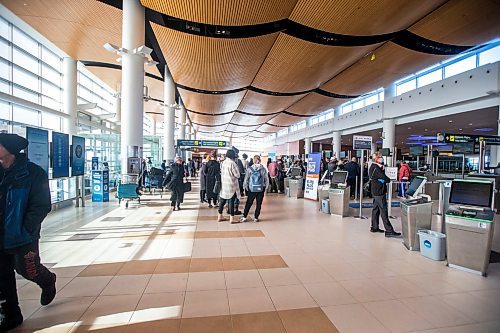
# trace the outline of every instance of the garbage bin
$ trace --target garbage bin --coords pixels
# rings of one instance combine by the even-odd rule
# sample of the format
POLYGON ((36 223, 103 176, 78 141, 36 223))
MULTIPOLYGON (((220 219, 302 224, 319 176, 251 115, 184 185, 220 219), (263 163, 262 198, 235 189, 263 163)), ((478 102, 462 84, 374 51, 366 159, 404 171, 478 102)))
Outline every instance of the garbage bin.
POLYGON ((420 249, 421 255, 436 261, 441 261, 445 259, 446 249, 446 236, 445 234, 429 230, 420 230, 418 232, 420 244, 420 249))
POLYGON ((326 214, 330 214, 330 204, 329 199, 322 199, 321 202, 321 211, 326 214))

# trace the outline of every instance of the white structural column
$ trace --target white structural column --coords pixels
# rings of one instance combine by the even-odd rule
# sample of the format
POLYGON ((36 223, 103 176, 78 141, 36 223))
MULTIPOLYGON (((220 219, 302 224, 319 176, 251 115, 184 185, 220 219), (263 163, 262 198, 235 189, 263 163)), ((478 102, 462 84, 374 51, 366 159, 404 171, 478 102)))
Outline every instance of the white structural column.
POLYGON ((306 155, 311 153, 311 149, 312 143, 311 138, 307 137, 305 139, 305 153, 306 155))
POLYGON ((341 148, 341 132, 339 131, 335 131, 333 132, 332 145, 333 146, 332 151, 333 157, 337 158, 338 159, 340 158, 341 148))
POLYGON ((144 74, 144 58, 132 52, 135 49, 145 44, 145 10, 139 0, 128 0, 123 2, 122 46, 128 52, 122 54, 122 98, 121 145, 122 173, 127 173, 127 157, 142 157, 143 135, 143 109, 144 105, 143 98, 144 74))
POLYGON ((69 118, 64 118, 63 131, 71 136, 72 135, 76 135, 78 131, 77 126, 77 61, 73 59, 68 57, 63 57, 63 107, 64 112, 69 115, 69 118))
POLYGON ((175 149, 175 110, 174 106, 175 102, 175 84, 171 75, 167 67, 165 66, 164 98, 164 138, 163 159, 169 163, 173 162, 176 154, 175 149))
POLYGON ((121 123, 121 98, 120 93, 116 93, 114 96, 114 109, 115 115, 113 120, 117 123, 121 123))
POLYGON ((187 139, 186 132, 186 113, 185 109, 183 105, 182 104, 179 110, 179 139, 187 139))
POLYGON ((393 158, 387 157, 387 165, 392 166, 393 166, 393 159, 394 157, 395 158, 394 154, 395 140, 395 120, 393 119, 384 119, 383 122, 383 143, 382 147, 385 148, 390 148, 391 152, 392 152, 393 158))

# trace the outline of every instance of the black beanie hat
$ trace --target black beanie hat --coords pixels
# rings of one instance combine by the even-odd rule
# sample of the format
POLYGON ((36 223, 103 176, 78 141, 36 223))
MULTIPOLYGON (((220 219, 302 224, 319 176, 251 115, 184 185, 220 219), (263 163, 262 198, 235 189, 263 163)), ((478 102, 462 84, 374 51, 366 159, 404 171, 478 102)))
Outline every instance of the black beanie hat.
POLYGON ((226 157, 234 160, 236 155, 237 154, 233 151, 235 150, 230 149, 232 150, 228 150, 226 153, 226 157))
POLYGON ((25 149, 28 145, 28 140, 16 134, 2 133, 0 133, 0 144, 9 152, 14 155, 15 155, 19 154, 21 150, 25 149))

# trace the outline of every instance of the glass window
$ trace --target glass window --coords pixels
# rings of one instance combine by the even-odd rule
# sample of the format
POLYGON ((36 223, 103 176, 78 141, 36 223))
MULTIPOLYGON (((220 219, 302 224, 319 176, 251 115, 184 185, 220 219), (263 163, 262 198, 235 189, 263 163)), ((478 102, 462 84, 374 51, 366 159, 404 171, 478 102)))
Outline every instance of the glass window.
POLYGON ((313 125, 318 123, 318 118, 312 118, 311 123, 313 125))
POLYGON ((442 80, 442 70, 441 68, 437 70, 424 75, 417 78, 417 82, 419 88, 420 87, 442 80))
POLYGON ((364 107, 364 100, 359 100, 361 101, 354 102, 352 105, 352 110, 356 110, 364 107))
POLYGON ((0 100, 0 119, 9 120, 10 120, 10 103, 6 102, 7 101, 0 100))
POLYGON ((384 91, 383 89, 380 93, 379 91, 378 97, 379 101, 384 101, 384 91))
POLYGON ((2 78, 8 81, 11 81, 11 68, 10 64, 2 60, 0 60, 0 78, 2 78))
POLYGON ((352 104, 347 104, 349 105, 344 105, 342 108, 342 114, 352 111, 352 104))
POLYGON ((35 74, 39 74, 39 72, 38 68, 39 68, 37 59, 27 54, 16 48, 14 48, 13 51, 13 63, 14 63, 35 74))
POLYGON ((13 121, 24 124, 35 126, 39 126, 39 112, 19 105, 14 104, 13 107, 13 121))
POLYGON ((42 95, 42 105, 49 108, 57 111, 61 111, 61 103, 50 98, 42 95))
POLYGON ((49 113, 43 112, 41 116, 42 123, 42 127, 56 131, 61 131, 61 117, 49 113))
POLYGON ((1 17, 0 18, 0 36, 10 41, 10 29, 9 24, 6 20, 1 17))
POLYGON ((476 67, 476 55, 469 57, 452 64, 449 65, 445 67, 445 78, 447 78, 458 74, 474 68, 476 67))
POLYGON ((13 95, 15 96, 34 103, 38 103, 39 101, 39 95, 36 93, 29 91, 17 86, 13 86, 13 95))
POLYGON ((10 126, 9 127, 9 122, 6 120, 2 120, 0 117, 0 132, 9 132, 10 126))
POLYGON ((5 58, 3 59, 11 60, 11 48, 8 42, 1 39, 0 40, 0 57, 5 58))
POLYGON ((13 32, 13 43, 21 47, 27 52, 28 52, 37 57, 38 57, 38 42, 37 42, 26 34, 20 30, 18 28, 14 27, 13 32))
POLYGON ((15 66, 13 69, 13 79, 12 81, 17 84, 27 88, 34 91, 39 91, 39 81, 37 76, 24 70, 15 66))
POLYGON ((370 105, 378 102, 379 97, 378 94, 377 94, 370 96, 365 99, 365 105, 370 105))
POLYGON ((7 82, 3 80, 0 80, 0 92, 6 93, 8 94, 12 93, 10 91, 10 84, 7 82))
POLYGON ((49 65, 55 69, 60 72, 61 70, 61 58, 57 55, 49 50, 45 47, 42 47, 42 60, 49 65))
POLYGON ((396 90, 396 95, 400 95, 412 90, 416 89, 416 79, 414 79, 407 82, 397 85, 396 90))
POLYGON ((61 74, 55 70, 46 65, 42 65, 42 74, 41 76, 45 79, 57 85, 57 86, 61 86, 61 74))
POLYGON ((321 122, 325 121, 325 115, 323 114, 324 115, 320 115, 318 119, 319 122, 321 122))
POLYGON ((500 46, 496 46, 496 47, 490 49, 483 52, 479 54, 479 65, 481 66, 489 63, 493 63, 499 61, 500 59, 500 46))
POLYGON ((42 94, 51 98, 57 101, 61 101, 61 90, 59 87, 52 84, 46 81, 42 81, 42 94))
POLYGON ((333 118, 334 116, 334 112, 330 112, 326 114, 325 119, 328 120, 333 118))

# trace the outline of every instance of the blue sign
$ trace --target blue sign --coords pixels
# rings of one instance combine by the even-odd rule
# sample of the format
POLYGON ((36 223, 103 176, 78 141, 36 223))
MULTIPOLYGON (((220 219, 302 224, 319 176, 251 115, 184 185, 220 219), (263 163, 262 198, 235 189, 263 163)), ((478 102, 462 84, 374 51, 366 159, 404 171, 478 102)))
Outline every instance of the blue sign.
POLYGON ((432 246, 431 242, 429 240, 425 240, 424 243, 423 243, 426 248, 431 248, 432 246))
POLYGON ((49 152, 48 131, 36 128, 26 127, 26 138, 29 143, 27 150, 27 156, 30 161, 38 165, 48 173, 49 167, 49 152))
POLYGON ((99 168, 99 161, 98 157, 92 157, 92 170, 98 170, 99 168))
POLYGON ((276 161, 276 153, 272 152, 269 152, 268 155, 268 159, 269 157, 272 161, 276 161))
POLYGON ((177 147, 185 146, 194 147, 208 147, 219 148, 223 148, 228 146, 228 143, 225 141, 200 140, 199 140, 177 140, 177 147))
POLYGON ((85 174, 85 138, 76 136, 72 136, 72 169, 71 176, 81 176, 85 174))
POLYGON ((309 153, 307 159, 307 173, 304 192, 304 197, 313 200, 317 200, 317 196, 319 181, 320 169, 322 154, 320 153, 309 153))
POLYGON ((109 202, 109 171, 105 170, 92 170, 92 202, 109 202))
POLYGON ((52 132, 52 158, 53 178, 69 177, 69 135, 64 133, 52 132))

